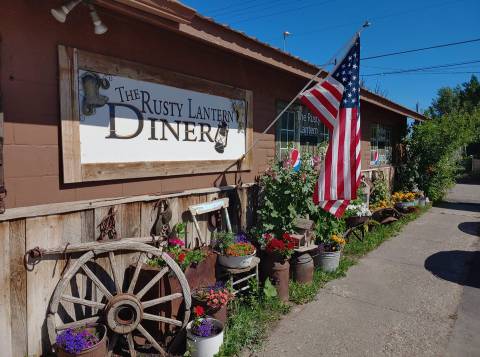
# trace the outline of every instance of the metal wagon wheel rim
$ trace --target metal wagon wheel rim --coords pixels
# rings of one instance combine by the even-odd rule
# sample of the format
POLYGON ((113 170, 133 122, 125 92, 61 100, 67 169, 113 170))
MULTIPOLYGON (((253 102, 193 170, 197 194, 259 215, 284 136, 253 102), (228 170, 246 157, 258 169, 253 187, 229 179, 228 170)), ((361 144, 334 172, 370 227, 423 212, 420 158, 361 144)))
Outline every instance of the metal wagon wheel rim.
POLYGON ((49 307, 47 319, 47 326, 50 341, 53 347, 58 332, 73 327, 78 327, 102 321, 112 333, 108 348, 108 356, 111 355, 121 335, 125 336, 131 356, 137 356, 132 332, 137 331, 162 355, 167 355, 165 350, 145 328, 142 324, 144 320, 160 322, 183 328, 189 322, 191 303, 190 288, 185 276, 176 262, 166 253, 152 246, 143 243, 119 241, 115 242, 101 243, 95 248, 85 253, 69 266, 55 288, 49 307), (81 270, 103 295, 100 301, 96 301, 70 295, 65 293, 66 287, 76 276, 81 270), (115 251, 131 251, 140 253, 131 279, 124 293, 120 284, 118 266, 116 259, 115 251), (60 302, 67 302, 98 310, 94 316, 66 323, 58 324, 56 317, 60 302), (151 300, 142 301, 143 297, 170 271, 174 273, 180 284, 182 293, 174 293, 151 300), (182 321, 147 313, 145 309, 181 298, 182 296, 184 300, 184 317, 182 321), (148 283, 135 293, 139 275, 147 255, 151 255, 161 258, 166 264, 148 283), (111 277, 115 286, 115 292, 110 291, 95 273, 86 264, 104 253, 108 257, 111 273, 111 277), (119 311, 133 317, 124 321, 119 311), (106 302, 102 302, 105 298, 106 302))

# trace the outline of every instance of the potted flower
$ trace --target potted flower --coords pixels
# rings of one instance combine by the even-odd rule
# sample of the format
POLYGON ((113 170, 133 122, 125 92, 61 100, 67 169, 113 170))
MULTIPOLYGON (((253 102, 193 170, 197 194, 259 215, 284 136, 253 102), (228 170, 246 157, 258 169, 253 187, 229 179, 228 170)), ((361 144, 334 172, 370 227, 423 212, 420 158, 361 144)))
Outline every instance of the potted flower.
POLYGON ((289 260, 294 251, 295 242, 289 233, 284 233, 280 238, 276 238, 273 234, 265 233, 262 238, 265 242, 265 250, 267 253, 266 265, 267 263, 267 276, 271 279, 277 290, 279 298, 283 301, 288 301, 289 295, 288 289, 289 283, 290 267, 289 260))
POLYGON ((402 210, 406 210, 410 208, 410 207, 414 207, 418 205, 417 194, 413 192, 396 192, 392 195, 392 199, 395 204, 396 207, 402 210))
POLYGON ((346 223, 348 228, 355 227, 363 224, 368 221, 369 217, 371 216, 371 212, 368 207, 366 203, 360 202, 355 202, 348 205, 345 211, 344 216, 346 223))
POLYGON ((342 236, 334 234, 327 237, 329 238, 321 241, 322 247, 319 253, 318 258, 318 266, 324 271, 329 272, 333 272, 338 268, 340 260, 341 251, 346 242, 342 236))
POLYGON ((195 305, 203 307, 208 315, 222 322, 222 323, 226 323, 227 317, 227 304, 235 298, 231 291, 227 288, 223 282, 218 282, 213 286, 207 287, 203 287, 195 290, 192 295, 193 301, 195 305))
POLYGON ((218 353, 223 342, 224 326, 222 322, 213 318, 206 317, 204 308, 200 306, 195 306, 194 311, 195 319, 188 323, 186 328, 187 334, 187 347, 190 352, 192 357, 212 357, 218 353))
POLYGON ((219 253, 218 261, 223 266, 230 268, 241 269, 250 267, 252 260, 256 253, 255 247, 248 240, 245 234, 242 233, 235 235, 231 232, 220 232, 215 235, 215 245, 219 253))
POLYGON ((57 352, 57 356, 62 357, 71 357, 75 356, 90 357, 104 357, 107 353, 107 334, 105 325, 100 324, 98 325, 87 326, 76 328, 69 328, 60 332, 57 336, 55 345, 57 352))

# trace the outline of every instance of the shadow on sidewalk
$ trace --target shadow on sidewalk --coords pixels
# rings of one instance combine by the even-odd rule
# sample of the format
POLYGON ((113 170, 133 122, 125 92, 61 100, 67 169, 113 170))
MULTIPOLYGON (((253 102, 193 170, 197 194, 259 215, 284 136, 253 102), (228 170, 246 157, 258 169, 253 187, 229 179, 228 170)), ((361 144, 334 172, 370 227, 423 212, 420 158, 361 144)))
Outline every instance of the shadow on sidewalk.
POLYGON ((480 236, 480 222, 463 222, 458 225, 458 229, 463 232, 474 236, 480 236))
POLYGON ((434 204, 434 207, 444 208, 447 209, 464 211, 475 212, 480 212, 480 204, 475 203, 461 202, 450 202, 442 201, 444 202, 439 202, 434 204))
POLYGON ((430 256, 425 260, 424 267, 434 275, 444 280, 450 281, 462 285, 476 288, 480 288, 480 251, 463 251, 455 250, 453 251, 445 251, 436 253, 430 256))

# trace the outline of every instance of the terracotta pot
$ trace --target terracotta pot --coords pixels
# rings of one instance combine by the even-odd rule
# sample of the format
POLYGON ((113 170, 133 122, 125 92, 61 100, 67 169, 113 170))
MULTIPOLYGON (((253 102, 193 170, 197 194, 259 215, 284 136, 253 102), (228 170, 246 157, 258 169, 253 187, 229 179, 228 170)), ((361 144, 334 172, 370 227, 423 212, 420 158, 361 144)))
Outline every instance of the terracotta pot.
POLYGON ((214 309, 208 306, 206 302, 196 299, 194 295, 192 295, 192 300, 193 306, 199 306, 203 307, 207 315, 215 319, 220 321, 224 324, 226 324, 228 315, 227 313, 228 309, 226 304, 220 308, 214 309))
POLYGON ((101 337, 99 342, 94 346, 88 349, 78 353, 73 354, 66 351, 59 347, 57 349, 57 357, 73 357, 77 356, 88 357, 102 357, 106 356, 107 352, 107 333, 105 325, 100 324, 92 327, 95 327, 97 332, 100 332, 101 337))
POLYGON ((313 281, 314 263, 312 257, 307 253, 294 257, 292 269, 293 271, 293 277, 296 282, 303 283, 310 283, 313 281))

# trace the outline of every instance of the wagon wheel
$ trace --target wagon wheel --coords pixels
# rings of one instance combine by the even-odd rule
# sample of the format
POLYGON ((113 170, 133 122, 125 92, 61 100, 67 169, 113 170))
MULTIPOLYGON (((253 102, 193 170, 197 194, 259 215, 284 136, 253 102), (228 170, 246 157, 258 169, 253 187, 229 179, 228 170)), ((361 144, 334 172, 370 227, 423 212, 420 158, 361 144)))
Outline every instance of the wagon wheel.
POLYGON ((133 332, 142 335, 162 356, 167 354, 165 350, 145 328, 141 323, 145 320, 164 323, 182 328, 188 323, 190 315, 191 297, 188 283, 181 269, 169 255, 154 247, 143 243, 118 241, 118 242, 99 243, 97 247, 85 253, 66 270, 57 285, 51 299, 47 319, 47 325, 50 342, 54 345, 57 333, 68 328, 73 328, 100 322, 106 325, 110 333, 110 338, 107 355, 111 356, 122 335, 126 339, 131 357, 136 355, 133 332), (182 292, 160 297, 152 300, 142 301, 146 293, 159 282, 162 277, 169 272, 173 273, 180 283, 182 292), (99 300, 73 296, 65 290, 81 270, 102 295, 99 300), (120 285, 120 273, 115 255, 117 251, 139 252, 134 272, 125 292, 120 285), (169 302, 183 297, 185 310, 183 321, 173 319, 146 312, 147 308, 169 302), (166 265, 143 287, 137 287, 137 281, 143 264, 147 256, 159 257, 165 261, 166 265), (108 257, 111 273, 110 277, 113 282, 114 287, 108 288, 87 264, 97 258, 103 256, 108 257), (83 318, 76 320, 76 315, 71 322, 60 322, 59 307, 63 308, 64 303, 73 304, 75 309, 79 307, 84 311, 89 310, 91 315, 87 318, 83 312, 83 318))

